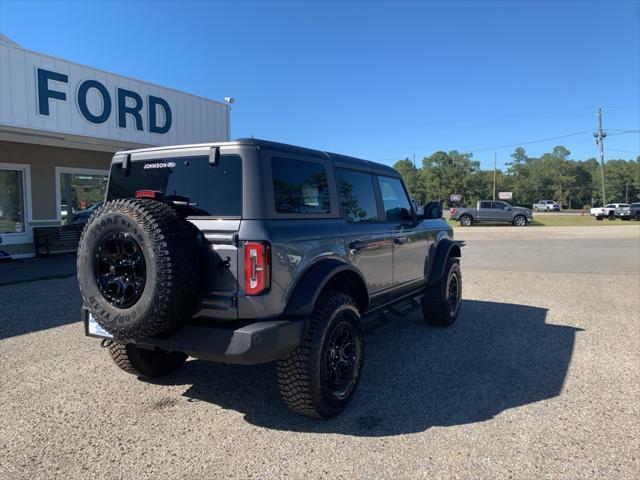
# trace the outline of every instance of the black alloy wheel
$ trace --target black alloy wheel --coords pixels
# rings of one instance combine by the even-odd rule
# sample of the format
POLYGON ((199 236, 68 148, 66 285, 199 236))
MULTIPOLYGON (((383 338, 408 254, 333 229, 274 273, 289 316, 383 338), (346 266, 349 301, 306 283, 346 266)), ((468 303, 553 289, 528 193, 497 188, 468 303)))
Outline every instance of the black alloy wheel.
POLYGON ((323 370, 322 374, 330 391, 336 398, 341 399, 347 398, 355 387, 358 376, 357 368, 359 364, 357 356, 361 350, 359 345, 357 336, 351 323, 346 321, 341 321, 337 323, 329 334, 323 353, 323 370))
POLYGON ((458 277, 457 272, 451 272, 451 273, 448 279, 446 298, 447 305, 449 313, 452 317, 455 317, 460 307, 461 299, 460 283, 458 277))
POLYGON ((95 256, 95 272, 98 289, 104 298, 116 308, 125 309, 130 307, 136 303, 143 293, 146 282, 146 263, 140 245, 130 233, 120 232, 113 232, 102 238, 98 243, 95 256))

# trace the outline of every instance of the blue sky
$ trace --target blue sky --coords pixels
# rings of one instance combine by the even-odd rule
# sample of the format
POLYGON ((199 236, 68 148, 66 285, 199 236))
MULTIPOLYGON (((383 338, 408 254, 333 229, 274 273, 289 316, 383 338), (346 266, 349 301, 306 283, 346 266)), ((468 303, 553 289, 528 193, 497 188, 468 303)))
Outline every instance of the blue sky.
MULTIPOLYGON (((640 129, 640 1, 496 2, 215 2, 100 2, 44 3, 0 0, 0 31, 24 47, 117 73, 220 100, 229 95, 237 98, 232 114, 232 138, 252 136, 324 149, 388 163, 415 153, 417 160, 439 149, 471 151, 486 169, 493 165, 493 147, 559 136, 595 129, 597 106, 603 106, 605 129, 640 129)), ((561 139, 524 146, 530 155, 539 155, 560 143, 571 150, 574 158, 587 158, 598 153, 590 132, 561 139)), ((607 158, 634 158, 640 154, 640 133, 630 133, 606 138, 607 158)), ((498 148, 498 164, 502 166, 515 147, 498 148)))

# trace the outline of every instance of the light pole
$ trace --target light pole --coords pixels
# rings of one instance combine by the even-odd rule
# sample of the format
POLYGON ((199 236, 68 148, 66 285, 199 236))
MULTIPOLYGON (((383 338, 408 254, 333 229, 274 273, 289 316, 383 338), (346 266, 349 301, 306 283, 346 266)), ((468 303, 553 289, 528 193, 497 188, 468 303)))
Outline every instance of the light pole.
POLYGON ((230 116, 231 106, 235 101, 234 97, 225 97, 224 100, 227 107, 227 141, 231 141, 230 128, 230 116))

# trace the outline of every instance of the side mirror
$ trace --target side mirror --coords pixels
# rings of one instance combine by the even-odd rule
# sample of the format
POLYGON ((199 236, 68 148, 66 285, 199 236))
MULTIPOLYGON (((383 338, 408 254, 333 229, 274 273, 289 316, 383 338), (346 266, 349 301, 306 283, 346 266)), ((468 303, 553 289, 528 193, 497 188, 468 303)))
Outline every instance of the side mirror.
POLYGON ((426 204, 423 208, 424 212, 420 219, 423 220, 433 219, 437 219, 442 217, 442 207, 440 201, 433 201, 426 204))

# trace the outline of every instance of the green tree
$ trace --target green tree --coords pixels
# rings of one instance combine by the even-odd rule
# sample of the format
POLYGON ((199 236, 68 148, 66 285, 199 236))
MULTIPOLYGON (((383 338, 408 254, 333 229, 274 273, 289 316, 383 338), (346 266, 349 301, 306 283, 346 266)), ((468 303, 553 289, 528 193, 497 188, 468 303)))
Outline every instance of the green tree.
POLYGON ((442 199, 447 206, 449 202, 449 195, 455 193, 465 195, 465 179, 470 176, 479 171, 479 162, 472 160, 472 154, 468 153, 461 153, 455 150, 447 153, 443 151, 438 151, 430 156, 423 158, 422 179, 431 199, 442 199))
POLYGON ((421 171, 417 168, 414 165, 407 157, 405 159, 397 161, 393 166, 402 176, 411 197, 417 201, 419 205, 424 205, 428 199, 427 190, 424 185, 422 178, 421 171))

